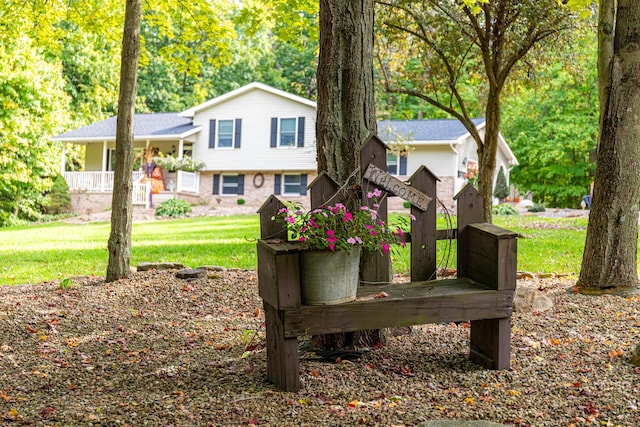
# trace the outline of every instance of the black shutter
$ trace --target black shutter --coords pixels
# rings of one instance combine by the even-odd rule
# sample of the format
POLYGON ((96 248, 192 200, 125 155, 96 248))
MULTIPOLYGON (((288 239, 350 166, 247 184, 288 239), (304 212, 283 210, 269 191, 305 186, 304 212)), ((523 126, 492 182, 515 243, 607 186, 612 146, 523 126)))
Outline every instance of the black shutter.
POLYGON ((237 194, 239 195, 243 195, 244 193, 244 176, 243 174, 239 174, 237 177, 237 194))
POLYGON ((213 179, 213 190, 212 194, 216 195, 220 194, 220 175, 218 174, 214 174, 213 179))
POLYGON ((209 139, 209 148, 215 148, 215 142, 216 124, 216 120, 210 120, 209 139))
POLYGON ((235 135, 234 148, 240 148, 241 146, 241 137, 242 119, 236 119, 235 122, 235 135))
POLYGON ((301 182, 300 187, 300 195, 306 195, 307 191, 307 174, 301 174, 300 181, 301 182))
POLYGON ((305 122, 305 117, 299 117, 298 119, 298 123, 297 146, 300 147, 304 147, 305 122))
POLYGON ((407 173, 407 157, 405 156, 400 156, 398 157, 399 161, 399 175, 406 175, 407 173))
POLYGON ((273 147, 277 147, 277 142, 278 122, 278 118, 272 118, 271 121, 271 135, 270 146, 273 147))
POLYGON ((276 195, 280 195, 281 193, 281 176, 280 174, 276 174, 274 177, 275 179, 274 194, 276 195))

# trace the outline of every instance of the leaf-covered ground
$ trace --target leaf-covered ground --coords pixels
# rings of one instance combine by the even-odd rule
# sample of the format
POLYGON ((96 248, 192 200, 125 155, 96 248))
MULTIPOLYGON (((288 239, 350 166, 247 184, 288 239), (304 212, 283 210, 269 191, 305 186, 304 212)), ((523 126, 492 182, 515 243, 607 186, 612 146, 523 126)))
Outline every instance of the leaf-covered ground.
POLYGON ((267 382, 262 304, 257 294, 257 279, 254 271, 209 272, 209 278, 190 281, 176 279, 173 272, 135 273, 131 279, 107 284, 100 278, 76 278, 77 285, 51 283, 0 288, 0 424, 5 425, 67 426, 110 425, 144 426, 271 425, 415 425, 429 419, 483 419, 511 425, 550 426, 640 426, 640 372, 628 361, 634 346, 640 341, 640 298, 612 296, 591 297, 565 292, 572 283, 567 279, 531 279, 518 285, 537 288, 555 301, 554 308, 541 313, 515 313, 512 326, 512 371, 488 371, 468 362, 468 324, 415 326, 411 334, 390 338, 387 346, 366 352, 360 360, 329 363, 318 360, 313 352, 303 351, 301 367, 302 390, 297 393, 278 392, 267 382))

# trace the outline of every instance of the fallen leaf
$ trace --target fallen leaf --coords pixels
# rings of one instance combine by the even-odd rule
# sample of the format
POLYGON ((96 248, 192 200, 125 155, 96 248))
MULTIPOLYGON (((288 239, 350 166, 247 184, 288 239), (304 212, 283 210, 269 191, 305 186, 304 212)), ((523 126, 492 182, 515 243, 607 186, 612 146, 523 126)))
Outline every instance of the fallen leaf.
POLYGON ((388 293, 384 292, 380 292, 376 294, 376 298, 385 298, 389 296, 388 293))

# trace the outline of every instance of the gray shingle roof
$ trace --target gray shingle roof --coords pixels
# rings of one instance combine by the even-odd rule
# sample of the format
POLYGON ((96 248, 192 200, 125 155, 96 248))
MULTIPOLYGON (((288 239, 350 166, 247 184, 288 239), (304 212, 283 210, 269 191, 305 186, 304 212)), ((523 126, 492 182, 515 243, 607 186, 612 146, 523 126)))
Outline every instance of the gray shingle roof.
MULTIPOLYGON (((136 137, 143 136, 177 136, 196 128, 193 124, 190 118, 181 117, 176 113, 152 113, 148 114, 135 114, 134 121, 134 134, 136 137)), ((116 134, 116 115, 107 119, 76 129, 65 132, 54 137, 54 139, 80 139, 84 138, 91 139, 101 138, 110 139, 114 139, 116 134)))
MULTIPOLYGON (((456 119, 431 119, 429 120, 386 120, 378 122, 378 132, 381 139, 386 142, 395 140, 397 134, 403 135, 411 140, 418 141, 446 141, 455 140, 464 135, 468 132, 461 122, 456 119)), ((485 122, 485 118, 476 118, 472 120, 476 126, 485 122)))

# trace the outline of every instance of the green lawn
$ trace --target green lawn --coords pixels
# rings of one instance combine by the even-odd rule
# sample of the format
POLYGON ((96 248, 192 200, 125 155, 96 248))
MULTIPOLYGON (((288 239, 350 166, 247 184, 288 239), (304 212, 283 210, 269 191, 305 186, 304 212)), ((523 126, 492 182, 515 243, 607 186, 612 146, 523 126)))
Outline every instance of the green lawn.
MULTIPOLYGON (((44 225, 12 227, 0 229, 0 284, 33 283, 52 280, 57 280, 76 275, 93 275, 104 276, 108 258, 107 245, 110 223, 92 223, 84 225, 74 225, 63 223, 52 223, 44 225)), ((131 264, 162 261, 179 262, 189 267, 212 265, 250 269, 256 268, 255 241, 259 234, 258 215, 253 215, 223 217, 207 217, 138 223, 133 225, 131 264)), ((518 269, 532 272, 579 273, 587 223, 586 218, 564 218, 550 219, 527 215, 514 216, 495 216, 494 223, 519 233, 518 246, 518 269)), ((438 265, 455 268, 455 244, 450 245, 442 241, 438 243, 439 252, 438 265)), ((405 271, 409 268, 408 249, 394 253, 394 270, 405 271)))

